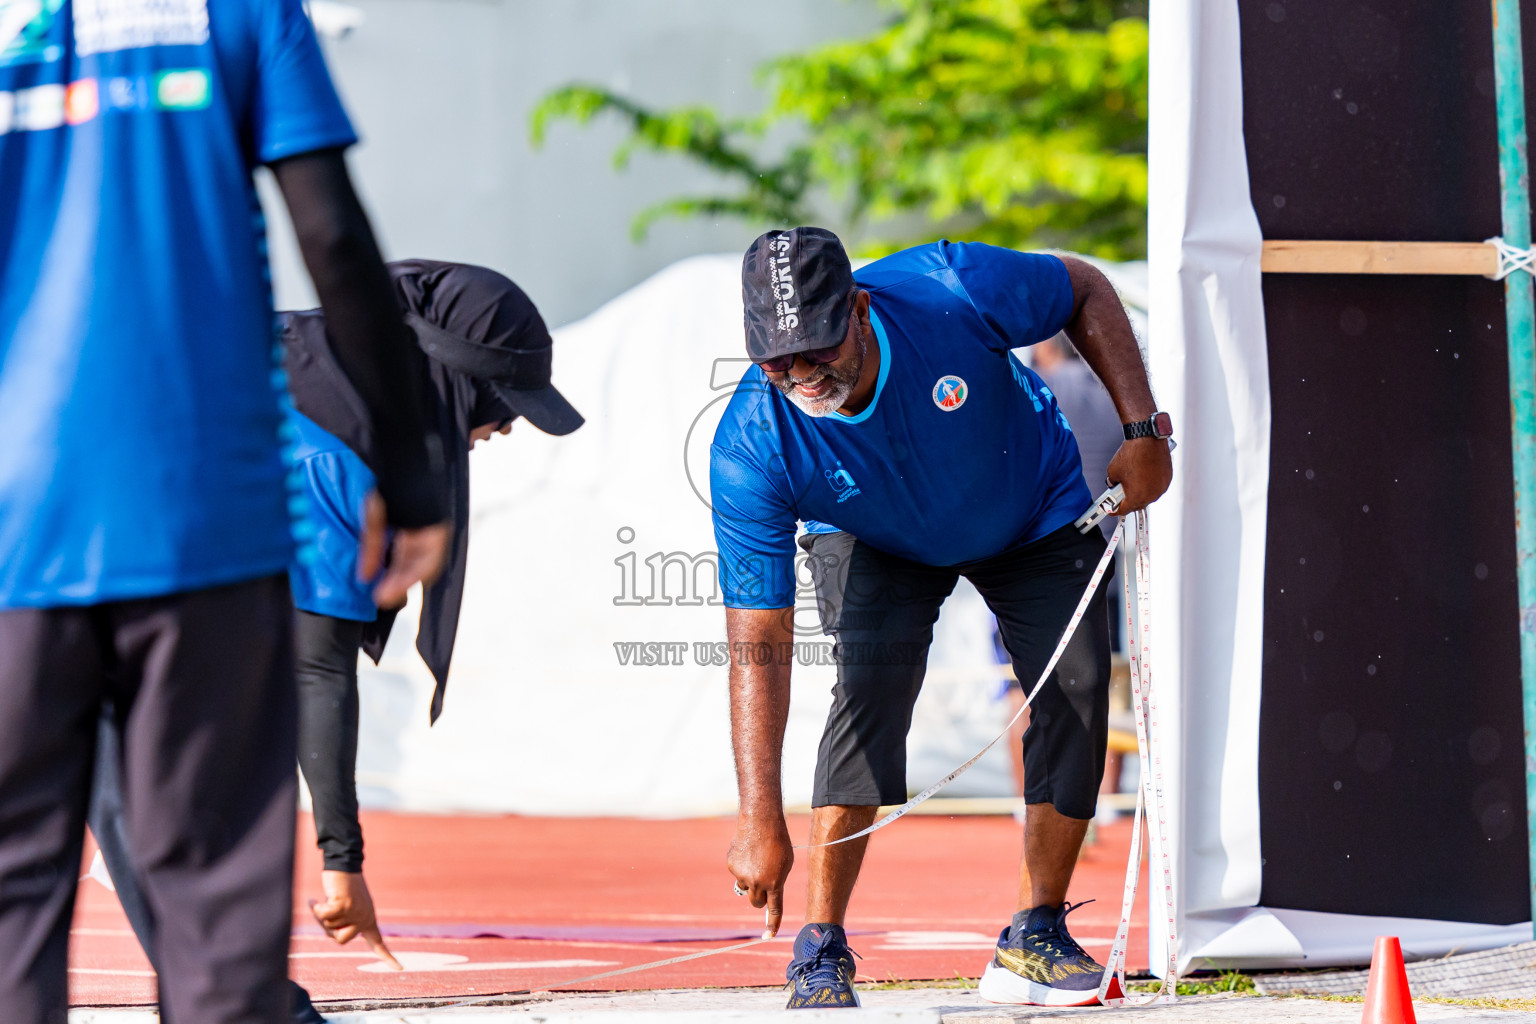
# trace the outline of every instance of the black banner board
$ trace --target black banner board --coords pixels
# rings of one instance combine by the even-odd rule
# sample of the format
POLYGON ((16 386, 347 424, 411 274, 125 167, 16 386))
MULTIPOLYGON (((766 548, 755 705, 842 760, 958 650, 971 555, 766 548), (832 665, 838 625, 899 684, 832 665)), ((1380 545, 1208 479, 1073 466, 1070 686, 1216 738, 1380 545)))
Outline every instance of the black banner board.
MULTIPOLYGON (((1529 919, 1510 425, 1502 285, 1478 277, 1269 275, 1263 280, 1272 403, 1259 764, 1263 906, 1352 914, 1508 924, 1529 919)), ((1501 231, 1490 4, 1416 0, 1363 4, 1342 0, 1240 0, 1245 130, 1252 196, 1265 239, 1480 241, 1501 231)), ((1536 1, 1523 8, 1526 53, 1536 52, 1536 1)))

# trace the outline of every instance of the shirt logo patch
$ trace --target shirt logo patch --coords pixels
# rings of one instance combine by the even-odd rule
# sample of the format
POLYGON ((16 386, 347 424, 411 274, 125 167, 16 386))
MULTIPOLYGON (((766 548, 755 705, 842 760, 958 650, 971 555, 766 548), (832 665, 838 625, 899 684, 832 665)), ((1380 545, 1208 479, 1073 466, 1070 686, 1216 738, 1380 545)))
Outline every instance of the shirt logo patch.
POLYGON ((968 387, 962 378, 952 375, 945 375, 938 380, 933 389, 932 396, 935 403, 939 408, 947 412, 955 411, 964 404, 968 396, 968 387))
POLYGON ((65 86, 58 84, 46 84, 15 92, 10 102, 10 129, 20 131, 29 130, 40 131, 59 127, 65 123, 65 86))
POLYGON ((837 494, 837 500, 839 504, 861 493, 852 476, 839 462, 837 470, 826 470, 823 475, 837 494))
POLYGON ((136 78, 117 76, 106 80, 103 101, 106 109, 126 111, 147 109, 149 105, 148 94, 148 79, 142 76, 136 78))
POLYGON ((65 117, 68 124, 77 125, 95 118, 99 110, 99 96, 97 80, 88 78, 75 81, 66 86, 65 99, 65 117))
POLYGON ((155 105, 160 109, 171 110, 199 110, 209 107, 211 100, 211 90, 209 77, 206 71, 199 69, 178 69, 159 72, 155 77, 154 86, 155 105))

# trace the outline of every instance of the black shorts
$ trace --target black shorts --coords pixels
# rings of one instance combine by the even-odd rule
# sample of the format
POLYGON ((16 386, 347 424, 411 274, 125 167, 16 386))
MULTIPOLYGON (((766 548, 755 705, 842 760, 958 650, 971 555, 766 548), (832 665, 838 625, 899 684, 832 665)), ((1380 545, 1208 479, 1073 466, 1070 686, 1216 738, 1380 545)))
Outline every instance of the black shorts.
MULTIPOLYGON (((999 629, 1017 675, 1031 688, 1051 655, 1107 543, 1097 529, 1084 536, 1070 524, 1033 543, 961 566, 932 567, 884 553, 843 532, 805 535, 799 543, 808 551, 823 630, 836 638, 837 685, 820 748, 813 790, 813 805, 890 805, 906 800, 906 738, 940 607, 962 575, 973 583, 997 618, 999 629)), ((1050 803, 1064 816, 1083 819, 1094 816, 1106 752, 1110 658, 1106 592, 1102 583, 1062 658, 1031 706, 1031 720, 1023 740, 1026 803, 1050 803)))

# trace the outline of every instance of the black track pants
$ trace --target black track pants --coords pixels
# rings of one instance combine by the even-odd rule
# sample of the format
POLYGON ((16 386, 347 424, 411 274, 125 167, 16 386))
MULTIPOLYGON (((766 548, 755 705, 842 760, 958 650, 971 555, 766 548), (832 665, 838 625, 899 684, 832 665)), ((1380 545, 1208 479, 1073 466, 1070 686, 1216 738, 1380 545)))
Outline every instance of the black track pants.
POLYGON ((120 764, 123 830, 148 908, 159 922, 150 956, 161 967, 160 996, 163 1017, 178 1024, 280 1024, 288 1019, 287 958, 290 928, 296 783, 293 772, 296 703, 291 650, 291 608, 285 576, 162 597, 84 607, 0 610, 0 1006, 7 1024, 64 1024, 67 1010, 67 950, 101 710, 108 699, 116 709, 122 744, 120 764))

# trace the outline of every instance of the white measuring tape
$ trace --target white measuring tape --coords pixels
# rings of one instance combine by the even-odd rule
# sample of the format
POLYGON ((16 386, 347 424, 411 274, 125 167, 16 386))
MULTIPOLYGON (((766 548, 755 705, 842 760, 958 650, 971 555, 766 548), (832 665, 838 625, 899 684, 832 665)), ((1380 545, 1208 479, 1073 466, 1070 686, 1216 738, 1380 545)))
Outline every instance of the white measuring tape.
MULTIPOLYGON (((1125 559, 1125 590, 1128 597, 1134 585, 1136 595, 1135 610, 1127 601, 1126 616, 1132 698, 1140 763, 1139 783, 1120 919, 1099 987, 1099 1001, 1106 1005, 1126 1003, 1137 1006, 1177 999, 1178 957, 1172 882, 1173 873, 1167 838, 1168 820, 1164 796, 1162 756, 1151 749, 1151 738, 1158 730, 1158 706, 1150 672, 1150 628, 1151 608, 1149 535, 1146 510, 1136 512, 1136 567, 1133 575, 1130 557, 1125 559), (1126 996, 1125 967, 1127 939, 1140 874, 1142 825, 1145 819, 1154 863, 1152 869, 1161 875, 1163 920, 1167 961, 1159 989, 1145 1000, 1130 1001, 1126 996), (1117 981, 1122 998, 1107 998, 1111 981, 1117 981), (1149 804, 1156 817, 1146 816, 1149 804)), ((1148 887, 1155 886, 1158 878, 1151 876, 1148 887)), ((1154 904, 1149 891, 1149 918, 1154 904)))
POLYGON ((568 988, 577 984, 634 973, 740 950, 759 945, 774 940, 771 938, 759 938, 727 946, 673 957, 665 959, 566 980, 539 989, 517 990, 493 994, 450 1004, 446 1009, 455 1009, 485 1003, 493 1000, 529 996, 551 994, 553 990, 568 988))
MULTIPOLYGON (((1173 912, 1172 866, 1167 841, 1168 822, 1164 796, 1162 758, 1151 749, 1151 736, 1158 731, 1158 706, 1150 674, 1150 561, 1147 516, 1144 510, 1135 513, 1136 535, 1134 574, 1129 556, 1125 561, 1126 594, 1136 589, 1135 610, 1127 602, 1127 634, 1133 705, 1140 762, 1140 779, 1120 919, 1099 987, 1098 998, 1103 1005, 1145 1005, 1176 1000, 1178 974, 1176 928, 1173 912), (1167 960, 1160 988, 1144 1001, 1126 999, 1125 962, 1130 922, 1139 880, 1144 820, 1155 865, 1161 876, 1167 960), (1116 981, 1123 996, 1110 999, 1108 992, 1116 981), (1156 813, 1148 817, 1148 806, 1156 813)), ((1123 518, 1115 529, 1047 665, 1021 707, 1001 733, 963 764, 864 830, 830 842, 795 847, 830 846, 860 838, 889 825, 954 781, 1004 738, 1033 701, 1060 660, 1094 596, 1126 531, 1123 518)), ((629 974, 749 948, 772 939, 754 940, 567 980, 538 989, 512 991, 454 1003, 449 1008, 470 1006, 496 999, 545 993, 596 980, 629 974)))

